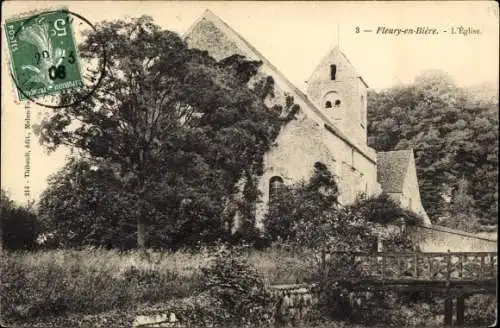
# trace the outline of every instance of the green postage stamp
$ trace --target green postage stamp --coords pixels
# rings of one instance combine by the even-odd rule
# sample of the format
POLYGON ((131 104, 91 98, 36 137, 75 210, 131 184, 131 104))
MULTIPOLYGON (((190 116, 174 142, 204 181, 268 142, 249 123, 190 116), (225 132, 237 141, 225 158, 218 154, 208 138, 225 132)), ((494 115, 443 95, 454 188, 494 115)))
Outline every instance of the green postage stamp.
POLYGON ((83 85, 74 37, 69 13, 64 10, 52 10, 20 18, 7 19, 4 27, 10 55, 10 62, 12 77, 17 90, 19 100, 24 100, 62 92, 64 90, 83 87, 83 85))

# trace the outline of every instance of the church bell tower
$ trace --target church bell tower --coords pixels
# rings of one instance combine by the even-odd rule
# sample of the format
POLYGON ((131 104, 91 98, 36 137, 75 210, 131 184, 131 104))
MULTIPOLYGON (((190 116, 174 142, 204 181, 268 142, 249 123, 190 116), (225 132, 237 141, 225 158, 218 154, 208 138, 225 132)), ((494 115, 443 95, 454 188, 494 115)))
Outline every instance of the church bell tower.
POLYGON ((340 131, 354 140, 362 144, 366 144, 367 140, 367 85, 357 73, 353 66, 337 46, 331 51, 324 58, 314 71, 307 83, 307 95, 313 102, 330 120, 340 131))

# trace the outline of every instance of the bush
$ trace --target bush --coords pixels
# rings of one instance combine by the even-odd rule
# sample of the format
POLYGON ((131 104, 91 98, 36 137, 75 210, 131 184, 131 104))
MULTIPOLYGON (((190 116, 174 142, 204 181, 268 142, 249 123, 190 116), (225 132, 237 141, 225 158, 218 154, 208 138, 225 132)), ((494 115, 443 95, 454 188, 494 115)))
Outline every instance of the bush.
POLYGON ((307 183, 301 182, 291 187, 281 186, 279 194, 270 196, 269 210, 264 219, 264 225, 268 240, 273 241, 281 241, 309 246, 326 237, 323 233, 328 228, 332 213, 336 212, 338 202, 337 198, 338 192, 334 177, 323 163, 317 162, 314 166, 314 172, 310 179, 307 183), (311 234, 304 239, 304 231, 311 234))
POLYGON ((8 250, 33 250, 37 247, 36 240, 40 229, 40 225, 37 217, 32 208, 28 207, 19 206, 9 199, 4 190, 1 190, 0 209, 0 228, 3 247, 8 250))
POLYGON ((466 299, 465 315, 464 319, 466 324, 477 326, 483 326, 492 325, 496 322, 497 308, 497 297, 490 295, 475 295, 466 299))
POLYGON ((397 250, 414 249, 414 245, 403 237, 401 232, 395 233, 390 232, 389 225, 399 225, 403 223, 411 225, 422 223, 422 218, 404 209, 388 195, 383 193, 377 196, 366 198, 362 195, 350 206, 340 207, 338 203, 338 189, 334 177, 323 163, 317 162, 314 167, 314 173, 307 183, 302 182, 290 187, 282 186, 279 193, 270 198, 269 210, 264 219, 265 228, 268 240, 282 242, 301 247, 313 249, 324 248, 331 248, 337 250, 347 250, 370 251, 374 249, 376 237, 382 231, 388 235, 384 243, 390 249, 397 250))
POLYGON ((393 199, 387 193, 382 193, 379 195, 366 198, 363 194, 356 199, 355 203, 350 206, 353 212, 371 222, 375 223, 384 224, 405 223, 410 225, 421 224, 423 223, 423 219, 416 214, 404 209, 393 199))
POLYGON ((253 325, 264 324, 268 323, 272 320, 273 314, 273 302, 270 293, 266 290, 263 277, 243 259, 241 254, 237 249, 231 252, 223 248, 218 253, 212 265, 207 268, 202 268, 204 279, 204 286, 212 298, 218 301, 216 303, 222 313, 217 314, 220 320, 219 324, 229 324, 240 327, 249 327, 253 325))

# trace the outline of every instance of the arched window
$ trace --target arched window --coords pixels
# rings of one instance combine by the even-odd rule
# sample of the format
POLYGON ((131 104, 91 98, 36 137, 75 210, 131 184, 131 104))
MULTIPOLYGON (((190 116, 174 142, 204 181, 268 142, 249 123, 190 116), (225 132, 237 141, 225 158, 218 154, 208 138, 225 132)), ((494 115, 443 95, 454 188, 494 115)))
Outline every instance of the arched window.
POLYGON ((270 199, 278 195, 283 187, 284 183, 282 178, 278 176, 272 176, 269 183, 269 197, 270 199))

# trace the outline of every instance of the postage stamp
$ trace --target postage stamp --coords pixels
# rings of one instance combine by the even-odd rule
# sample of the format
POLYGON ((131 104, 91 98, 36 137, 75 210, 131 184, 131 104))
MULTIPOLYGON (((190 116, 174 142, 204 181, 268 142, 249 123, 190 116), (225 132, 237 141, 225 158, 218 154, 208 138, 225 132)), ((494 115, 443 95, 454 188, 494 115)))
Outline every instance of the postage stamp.
POLYGON ((67 89, 80 88, 83 84, 78 55, 72 27, 72 21, 68 12, 64 10, 52 10, 24 17, 7 20, 4 26, 10 57, 10 64, 13 81, 16 87, 19 101, 57 93, 67 89))

